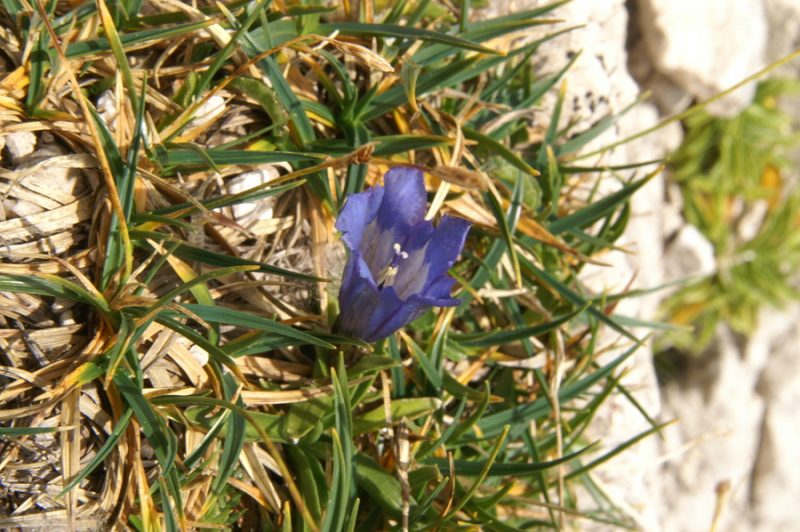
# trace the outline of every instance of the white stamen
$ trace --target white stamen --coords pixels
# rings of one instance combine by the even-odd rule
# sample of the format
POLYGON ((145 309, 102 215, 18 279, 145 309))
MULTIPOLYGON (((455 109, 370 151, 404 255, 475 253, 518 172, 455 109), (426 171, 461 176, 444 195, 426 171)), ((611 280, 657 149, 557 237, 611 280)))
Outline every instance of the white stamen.
POLYGON ((391 266, 391 265, 382 270, 377 280, 378 286, 392 286, 396 277, 399 268, 396 266, 391 266))
POLYGON ((394 243, 393 246, 394 252, 395 250, 395 255, 400 257, 400 258, 404 260, 408 258, 409 256, 407 252, 403 251, 401 245, 398 243, 394 243))
MULTIPOLYGON (((399 266, 393 264, 393 261, 380 272, 376 279, 378 286, 392 286, 399 271, 399 266)), ((409 258, 408 252, 403 251, 400 243, 394 243, 392 246, 396 256, 404 260, 409 258)))

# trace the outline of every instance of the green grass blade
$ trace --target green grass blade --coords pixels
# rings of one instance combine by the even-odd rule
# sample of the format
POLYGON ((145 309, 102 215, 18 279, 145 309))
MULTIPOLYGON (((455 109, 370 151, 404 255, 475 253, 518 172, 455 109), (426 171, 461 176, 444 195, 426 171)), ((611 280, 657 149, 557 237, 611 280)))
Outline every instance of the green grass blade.
POLYGON ((316 282, 324 280, 313 276, 295 272, 256 261, 249 260, 213 252, 187 244, 181 241, 173 240, 172 236, 163 233, 137 230, 131 232, 131 238, 138 240, 137 244, 145 247, 149 247, 143 240, 152 239, 159 242, 178 243, 174 251, 174 255, 186 261, 196 261, 211 266, 222 267, 257 266, 259 272, 268 273, 288 278, 305 281, 316 282))
POLYGON ((538 336, 554 330, 568 322, 585 311, 589 306, 588 304, 572 312, 558 316, 548 322, 536 325, 516 328, 512 330, 487 333, 480 333, 477 335, 454 335, 454 340, 463 345, 471 347, 479 347, 483 348, 511 343, 532 337, 538 336))
POLYGON ((547 227, 553 235, 557 235, 565 231, 572 229, 582 229, 592 224, 601 218, 611 213, 622 206, 634 193, 642 187, 661 171, 660 169, 639 180, 629 183, 618 191, 605 197, 574 213, 551 222, 547 227))
MULTIPOLYGON (((463 476, 482 477, 517 477, 525 475, 532 475, 549 468, 569 462, 595 447, 595 445, 590 445, 576 452, 554 460, 535 463, 493 463, 488 460, 470 461, 455 460, 456 473, 463 476)), ((425 463, 436 465, 442 473, 447 473, 449 469, 448 460, 439 458, 433 458, 425 461, 425 463)))
POLYGON ((328 349, 334 349, 333 344, 319 339, 312 335, 298 330, 291 327, 263 317, 257 316, 251 313, 215 306, 192 304, 184 304, 182 306, 205 321, 215 323, 232 325, 260 330, 304 344, 316 345, 328 349))
MULTIPOLYGON (((139 31, 125 34, 120 37, 120 42, 123 47, 129 47, 152 41, 154 42, 185 35, 205 28, 214 23, 212 21, 206 21, 202 22, 178 25, 168 28, 158 28, 139 31)), ((100 38, 84 41, 80 41, 69 44, 66 50, 66 55, 68 59, 72 59, 94 54, 102 54, 111 51, 111 46, 107 38, 100 38)))
POLYGON ((162 417, 153 410, 147 400, 142 394, 141 388, 131 379, 125 371, 118 371, 114 377, 114 381, 123 397, 135 414, 149 443, 153 448, 162 470, 162 475, 168 474, 174 465, 177 452, 177 442, 175 434, 168 428, 162 417))
POLYGON ((320 31, 326 34, 336 31, 344 35, 393 38, 403 40, 419 41, 439 43, 445 45, 449 48, 456 48, 475 51, 487 54, 495 55, 500 52, 463 38, 443 33, 405 26, 389 24, 367 24, 352 22, 336 22, 320 25, 320 31))

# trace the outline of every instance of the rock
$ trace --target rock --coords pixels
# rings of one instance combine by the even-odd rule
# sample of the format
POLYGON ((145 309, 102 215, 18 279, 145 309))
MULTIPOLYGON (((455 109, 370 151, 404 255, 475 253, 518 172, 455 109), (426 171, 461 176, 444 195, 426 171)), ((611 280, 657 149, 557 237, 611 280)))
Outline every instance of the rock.
POLYGON ((628 4, 630 19, 627 50, 628 54, 628 66, 630 73, 639 84, 643 91, 648 91, 651 95, 651 102, 655 104, 662 115, 667 116, 683 111, 691 104, 692 96, 687 90, 676 83, 658 70, 649 56, 642 34, 642 29, 638 23, 639 17, 639 10, 635 1, 628 4))
MULTIPOLYGON (((763 67, 767 41, 767 18, 761 1, 745 0, 639 0, 637 5, 640 10, 638 20, 642 37, 655 70, 667 76, 676 84, 700 100, 705 100, 734 85, 763 67)), ((710 112, 723 115, 732 115, 739 111, 751 101, 755 85, 751 83, 707 108, 710 112)))
POLYGON ((655 72, 647 81, 644 85, 645 89, 651 91, 653 98, 653 102, 658 108, 661 114, 667 116, 676 114, 685 110, 692 104, 693 96, 683 87, 676 83, 667 76, 659 72, 655 72))
POLYGON ((37 142, 36 136, 32 132, 24 131, 19 131, 6 134, 4 137, 6 147, 10 155, 12 164, 17 165, 23 159, 35 151, 37 142))
POLYGON ((730 485, 730 490, 724 498, 717 524, 719 530, 751 530, 747 522, 750 476, 760 441, 759 430, 765 401, 754 391, 759 368, 743 357, 732 334, 726 327, 720 325, 713 346, 701 356, 688 361, 687 368, 677 379, 662 387, 665 418, 676 418, 678 423, 665 430, 663 452, 666 460, 661 476, 663 483, 663 513, 661 520, 665 531, 683 531, 708 530, 715 517, 719 486, 730 485))
POLYGON ((760 445, 754 465, 750 489, 753 503, 750 519, 758 530, 791 530, 797 527, 797 502, 800 498, 800 478, 797 474, 796 464, 800 464, 800 448, 797 444, 800 433, 797 420, 797 406, 800 402, 800 359, 797 355, 797 346, 800 342, 800 331, 795 325, 800 319, 800 304, 795 303, 783 311, 765 310, 760 317, 760 328, 748 344, 747 359, 756 362, 761 362, 764 368, 758 383, 757 390, 767 404, 760 430, 760 445))
POLYGON ((664 263, 665 281, 669 282, 705 276, 712 274, 716 271, 717 266, 714 247, 698 229, 691 225, 684 225, 667 248, 664 255, 664 263))
MULTIPOLYGON (((767 57, 772 61, 777 60, 800 48, 800 3, 796 0, 763 0, 769 27, 767 50, 767 57)), ((795 77, 800 76, 800 62, 795 60, 777 69, 776 74, 786 76, 795 77)))
POLYGON ((118 114, 118 110, 116 106, 116 99, 113 91, 107 89, 98 97, 97 104, 97 110, 99 115, 109 130, 115 129, 116 125, 116 121, 118 114))
POLYGON ((686 224, 683 214, 683 199, 680 187, 677 183, 671 182, 667 182, 665 190, 666 196, 664 204, 662 208, 662 228, 664 240, 672 240, 673 236, 686 224))
MULTIPOLYGON (((227 194, 236 194, 271 181, 278 178, 280 174, 275 166, 265 166, 258 169, 244 173, 226 180, 224 186, 227 194)), ((242 225, 247 226, 258 221, 272 218, 274 202, 269 198, 251 202, 241 203, 231 206, 231 211, 235 220, 242 225)))
POLYGON ((189 131, 197 127, 205 126, 212 121, 224 113, 225 109, 225 98, 218 95, 213 95, 203 102, 196 111, 193 118, 191 120, 186 126, 185 131, 189 131))

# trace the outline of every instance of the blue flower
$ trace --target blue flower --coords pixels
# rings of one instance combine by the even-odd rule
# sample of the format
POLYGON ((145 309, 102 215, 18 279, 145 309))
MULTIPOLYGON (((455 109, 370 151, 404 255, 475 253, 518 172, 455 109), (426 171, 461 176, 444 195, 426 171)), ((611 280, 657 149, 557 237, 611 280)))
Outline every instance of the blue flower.
POLYGON ((385 338, 420 316, 428 309, 435 306, 445 307, 458 305, 460 301, 449 296, 454 281, 447 273, 462 250, 470 224, 461 218, 443 216, 437 227, 424 218, 427 208, 427 200, 422 171, 408 167, 395 167, 384 175, 385 186, 375 186, 364 192, 349 196, 336 224, 349 251, 339 295, 340 313, 336 326, 338 332, 370 342, 385 338))

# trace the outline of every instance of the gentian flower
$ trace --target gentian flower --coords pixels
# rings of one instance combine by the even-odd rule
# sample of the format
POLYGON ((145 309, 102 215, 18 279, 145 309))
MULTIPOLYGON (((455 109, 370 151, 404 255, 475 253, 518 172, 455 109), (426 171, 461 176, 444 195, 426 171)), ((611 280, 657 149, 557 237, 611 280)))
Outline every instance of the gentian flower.
POLYGON ((422 171, 409 167, 395 167, 384 175, 385 186, 375 186, 364 192, 349 196, 336 224, 349 251, 339 294, 340 314, 335 328, 338 332, 370 342, 384 338, 421 316, 428 308, 456 306, 461 302, 449 295, 454 281, 447 273, 462 250, 470 224, 465 220, 444 215, 436 228, 424 218, 427 208, 427 200, 422 171))

